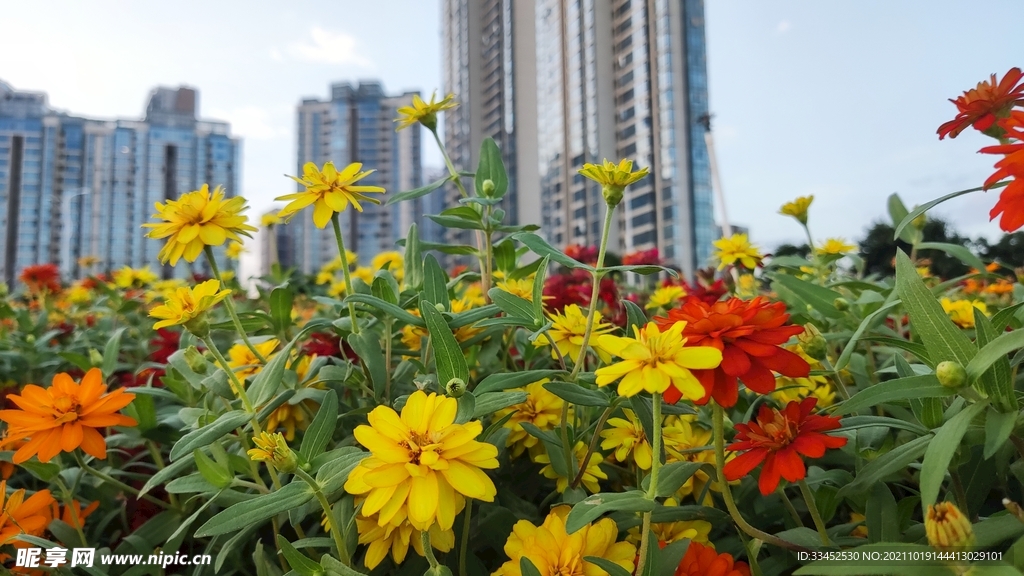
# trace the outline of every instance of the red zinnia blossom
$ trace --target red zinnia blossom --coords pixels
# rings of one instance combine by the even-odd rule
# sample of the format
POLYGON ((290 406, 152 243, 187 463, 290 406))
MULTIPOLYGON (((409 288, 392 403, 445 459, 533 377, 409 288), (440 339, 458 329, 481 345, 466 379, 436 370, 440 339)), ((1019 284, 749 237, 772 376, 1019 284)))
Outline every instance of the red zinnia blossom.
MULTIPOLYGON (((669 311, 668 316, 653 319, 663 331, 680 321, 687 323, 683 331, 688 346, 712 346, 722 351, 723 361, 719 367, 711 370, 692 370, 705 389, 705 396, 696 403, 704 405, 712 398, 721 406, 727 408, 735 405, 738 398, 738 378, 753 392, 767 394, 775 390, 775 377, 773 371, 792 378, 808 377, 810 366, 799 355, 780 347, 792 337, 803 332, 803 327, 786 325, 789 317, 782 302, 771 303, 760 296, 748 301, 735 297, 711 304, 689 296, 680 307, 669 311)), ((663 394, 667 402, 676 403, 681 397, 681 392, 671 385, 663 394)))
POLYGON ((660 265, 661 261, 658 249, 656 247, 648 250, 640 250, 625 255, 622 259, 622 263, 625 265, 660 265))
MULTIPOLYGON (((550 312, 562 312, 566 306, 574 304, 584 308, 589 307, 591 297, 593 289, 592 277, 586 270, 576 269, 567 273, 555 274, 548 277, 545 282, 543 292, 545 308, 550 312)), ((621 325, 625 322, 625 313, 619 301, 620 297, 617 285, 612 278, 606 277, 601 280, 599 287, 598 297, 604 304, 606 309, 600 310, 608 321, 621 325)))
POLYGON ((751 576, 749 566, 744 562, 738 562, 728 553, 718 554, 715 549, 695 541, 691 541, 683 558, 675 571, 673 576, 751 576))
POLYGON ((720 300, 729 290, 726 286, 724 280, 720 279, 707 283, 698 278, 698 280, 692 284, 684 279, 680 278, 677 282, 670 279, 663 281, 662 286, 677 285, 683 287, 687 296, 698 299, 710 305, 720 300))
POLYGON ((1011 116, 999 124, 1007 130, 1007 137, 1018 141, 1013 143, 981 148, 980 153, 1001 154, 1005 156, 995 164, 996 171, 985 181, 984 188, 990 188, 1004 178, 1013 178, 1000 194, 999 199, 990 212, 990 219, 994 219, 1001 214, 1000 228, 1006 232, 1012 232, 1024 226, 1024 111, 1014 111, 1011 116))
POLYGON ((999 117, 1004 117, 1015 105, 1024 103, 1024 85, 1021 81, 1024 75, 1019 67, 1010 69, 998 83, 996 75, 992 74, 990 80, 981 82, 973 89, 967 91, 960 97, 949 100, 957 106, 959 113, 954 119, 941 125, 937 132, 941 139, 948 135, 953 139, 969 126, 983 132, 993 126, 999 117))
POLYGON ((149 342, 153 350, 149 355, 149 359, 156 363, 166 364, 171 356, 179 349, 181 332, 174 331, 167 328, 161 328, 156 330, 156 335, 149 342))
POLYGON ((341 357, 340 337, 335 334, 329 333, 312 333, 309 340, 302 344, 302 351, 304 355, 314 355, 324 357, 341 357))
POLYGON ((39 264, 25 267, 19 276, 19 280, 26 285, 30 292, 35 293, 45 292, 55 293, 60 291, 60 273, 58 267, 54 264, 39 264))
POLYGON ((587 247, 576 244, 570 244, 565 249, 565 254, 581 263, 592 265, 596 264, 598 253, 598 248, 594 246, 587 246, 587 247))
POLYGON ((761 405, 757 418, 746 424, 735 424, 737 433, 732 444, 728 446, 728 450, 744 452, 725 464, 724 475, 728 481, 737 480, 748 474, 758 465, 764 464, 758 481, 761 494, 766 495, 774 493, 782 477, 792 483, 806 478, 806 468, 800 455, 812 458, 821 458, 829 448, 836 449, 846 445, 848 438, 823 434, 841 427, 840 418, 812 414, 817 399, 812 397, 799 401, 790 401, 782 411, 765 405, 761 405))

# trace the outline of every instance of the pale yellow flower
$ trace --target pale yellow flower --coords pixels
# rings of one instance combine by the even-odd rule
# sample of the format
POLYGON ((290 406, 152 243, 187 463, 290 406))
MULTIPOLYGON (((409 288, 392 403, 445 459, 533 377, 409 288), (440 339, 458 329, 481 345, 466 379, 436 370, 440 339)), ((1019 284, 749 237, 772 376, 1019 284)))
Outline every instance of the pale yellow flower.
POLYGON ((713 242, 715 249, 714 256, 719 262, 718 270, 722 270, 730 265, 740 265, 750 270, 754 270, 763 258, 757 247, 749 242, 747 234, 734 234, 729 237, 724 237, 713 242))

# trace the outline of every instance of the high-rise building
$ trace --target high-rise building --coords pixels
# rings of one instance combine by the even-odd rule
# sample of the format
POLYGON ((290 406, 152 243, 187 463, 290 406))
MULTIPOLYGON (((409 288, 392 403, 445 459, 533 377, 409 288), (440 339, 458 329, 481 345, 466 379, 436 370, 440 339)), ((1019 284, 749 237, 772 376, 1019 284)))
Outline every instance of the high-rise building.
MULTIPOLYGON (((387 97, 380 82, 360 82, 356 87, 347 82, 332 84, 329 100, 303 99, 298 108, 298 144, 296 170, 299 175, 305 162, 315 162, 319 167, 331 160, 340 170, 352 162, 363 163, 363 170, 374 169, 374 173, 360 181, 361 185, 383 186, 390 194, 419 187, 423 181, 421 159, 421 130, 418 125, 396 132, 394 120, 397 116, 397 108, 411 102, 413 92, 387 97)), ((356 253, 360 261, 368 263, 377 253, 396 249, 395 241, 403 237, 413 222, 422 222, 422 200, 418 199, 387 206, 362 203, 363 212, 351 209, 340 215, 340 225, 347 249, 356 253)), ((290 240, 295 261, 290 264, 304 272, 313 272, 337 256, 337 246, 332 225, 319 230, 307 214, 292 221, 296 229, 290 240)))
POLYGON ((703 0, 443 0, 445 90, 456 93, 462 106, 446 114, 446 145, 467 170, 476 164, 473 156, 484 138, 491 137, 503 148, 515 188, 508 211, 517 224, 541 223, 549 241, 561 247, 572 243, 597 245, 605 212, 600 187, 576 174, 582 164, 627 158, 650 168, 651 176, 630 187, 620 207, 611 234, 611 249, 624 253, 658 247, 663 258, 690 274, 709 260, 715 231, 708 154, 705 142, 708 110, 703 11, 703 0))
MULTIPOLYGON (((156 88, 150 95, 144 120, 100 120, 83 118, 50 109, 44 93, 19 92, 0 81, 0 229, 0 277, 9 284, 25 266, 46 262, 58 264, 66 277, 77 277, 86 272, 110 271, 124 266, 160 268, 157 256, 163 242, 146 238, 142 224, 150 220, 156 202, 176 197, 203 184, 222 185, 230 196, 238 192, 240 140, 231 137, 227 123, 197 120, 197 91, 190 88, 156 88), (77 261, 86 255, 98 259, 98 264, 88 270, 81 270, 77 261)), ((162 269, 165 276, 189 274, 189 266, 162 269)), ((195 271, 206 271, 201 259, 195 271)))

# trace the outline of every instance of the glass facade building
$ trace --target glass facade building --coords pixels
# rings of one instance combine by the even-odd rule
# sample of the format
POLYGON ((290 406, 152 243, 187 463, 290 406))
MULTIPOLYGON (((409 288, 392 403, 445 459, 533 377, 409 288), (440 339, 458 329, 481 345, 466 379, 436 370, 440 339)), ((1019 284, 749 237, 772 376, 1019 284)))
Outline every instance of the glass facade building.
MULTIPOLYGON (((301 174, 305 162, 314 162, 320 167, 330 160, 340 169, 354 162, 363 163, 363 170, 374 169, 372 173, 359 184, 383 186, 390 194, 419 187, 423 181, 421 154, 421 131, 418 125, 396 132, 394 120, 397 116, 397 108, 411 103, 413 92, 388 97, 379 82, 360 82, 357 86, 343 82, 331 85, 331 96, 329 100, 304 99, 297 108, 297 151, 296 174, 301 174)), ((341 215, 340 222, 347 249, 356 253, 361 263, 368 264, 375 254, 396 249, 395 241, 403 237, 412 223, 418 223, 422 228, 423 198, 389 206, 379 206, 364 202, 362 213, 351 209, 341 215)), ((293 267, 305 272, 314 272, 338 255, 332 225, 319 230, 307 216, 296 217, 290 226, 296 228, 293 233, 278 236, 279 261, 284 268, 293 267)))
MULTIPOLYGON (((157 88, 151 93, 144 120, 99 120, 82 118, 50 110, 45 94, 20 92, 0 82, 0 226, 0 279, 11 284, 24 267, 40 263, 58 263, 66 278, 113 270, 123 266, 161 268, 157 256, 162 242, 146 238, 142 224, 150 220, 156 202, 172 198, 205 184, 222 185, 230 196, 239 190, 240 140, 231 137, 228 124, 196 119, 198 93, 190 88, 157 88), (79 258, 93 256, 99 263, 87 270, 79 268, 79 258)), ((185 265, 161 270, 165 277, 208 271, 201 260, 195 269, 185 265)))
POLYGON ((651 170, 651 176, 630 188, 617 213, 618 218, 611 234, 612 249, 621 253, 658 248, 663 258, 689 274, 707 264, 715 234, 709 164, 705 138, 708 114, 707 79, 702 0, 444 0, 445 90, 457 94, 463 106, 446 116, 446 144, 463 158, 486 136, 505 143, 505 153, 518 178, 514 212, 520 223, 540 223, 552 244, 563 247, 569 244, 597 245, 605 212, 599 186, 576 174, 581 165, 626 157, 651 170), (490 119, 500 111, 503 123, 490 119))

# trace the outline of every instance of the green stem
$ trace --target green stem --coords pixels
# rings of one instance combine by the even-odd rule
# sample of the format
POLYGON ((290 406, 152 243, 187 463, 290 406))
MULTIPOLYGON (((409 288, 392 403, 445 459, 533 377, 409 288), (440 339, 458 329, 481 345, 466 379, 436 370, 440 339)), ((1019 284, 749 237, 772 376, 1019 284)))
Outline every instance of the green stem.
MULTIPOLYGON (((561 412, 560 436, 563 447, 563 456, 569 467, 570 475, 575 474, 577 466, 573 453, 573 446, 570 446, 568 436, 568 415, 570 403, 566 401, 563 404, 561 412)), ((584 471, 588 463, 585 461, 578 464, 584 471)))
POLYGON ((827 531, 826 526, 816 506, 814 495, 811 491, 805 479, 801 479, 798 483, 800 490, 806 506, 810 514, 824 546, 829 546, 831 543, 827 531))
POLYGON ((468 198, 469 196, 461 180, 461 177, 451 161, 446 149, 437 132, 436 129, 430 129, 440 150, 450 175, 460 193, 462 198, 468 198))
POLYGON ((432 570, 436 569, 439 565, 439 563, 434 555, 430 539, 429 530, 430 529, 421 531, 421 541, 425 556, 432 570))
POLYGON ((350 565, 351 560, 344 542, 340 528, 336 523, 331 510, 331 506, 326 497, 323 493, 318 482, 307 473, 300 468, 296 468, 293 473, 308 484, 312 489, 324 512, 333 539, 338 551, 340 559, 346 566, 350 565))
MULTIPOLYGON (((159 469, 165 468, 165 463, 159 449, 152 440, 147 440, 146 444, 152 458, 159 469)), ((172 506, 176 508, 178 507, 178 502, 175 494, 168 493, 168 498, 172 506)), ((82 542, 85 542, 84 538, 82 542)))
POLYGON ((466 560, 469 546, 472 512, 472 500, 467 498, 464 514, 464 521, 460 547, 459 562, 459 576, 468 576, 466 565, 466 560))
MULTIPOLYGON (((339 222, 338 213, 334 212, 331 218, 336 241, 338 247, 347 295, 354 295, 350 270, 339 222)), ((348 307, 353 334, 358 334, 359 330, 354 303, 350 301, 348 307)))
MULTIPOLYGON (((233 299, 230 295, 224 299, 225 306, 237 332, 245 345, 255 357, 259 360, 261 364, 266 364, 267 360, 251 342, 248 338, 235 309, 233 299)), ((206 245, 204 250, 212 271, 215 277, 223 288, 224 283, 211 247, 206 245)))
MULTIPOLYGON (((248 397, 242 382, 240 382, 236 374, 211 339, 209 335, 202 338, 207 347, 223 370, 227 373, 232 382, 237 394, 241 400, 246 411, 251 414, 255 414, 255 410, 248 397)), ((258 423, 254 423, 254 431, 257 435, 260 432, 258 423)))
POLYGON ((650 544, 650 531, 652 512, 647 512, 643 514, 642 531, 642 536, 641 545, 638 553, 637 566, 634 573, 638 575, 642 575, 648 553, 648 549, 650 544))
POLYGON ((713 411, 713 430, 715 446, 715 462, 718 481, 722 488, 722 495, 729 513, 737 527, 749 536, 779 547, 799 551, 808 551, 805 547, 797 545, 767 533, 750 525, 742 516, 733 499, 730 486, 725 478, 724 470, 725 460, 724 409, 714 402, 713 411))
POLYGON ((587 452, 583 460, 583 464, 570 485, 571 488, 576 488, 581 482, 586 469, 586 465, 589 461, 591 456, 596 450, 597 445, 600 438, 600 432, 616 406, 614 403, 604 410, 599 418, 593 433, 592 439, 587 452))
POLYGON ((799 514, 792 502, 780 486, 776 491, 782 499, 784 506, 794 521, 797 527, 802 527, 804 526, 799 514))
MULTIPOLYGON (((653 501, 657 496, 659 469, 661 465, 662 421, 662 400, 659 394, 655 393, 652 401, 653 413, 653 431, 652 448, 653 454, 651 470, 646 498, 653 501)), ((638 555, 636 574, 642 574, 647 555, 647 551, 650 545, 650 528, 652 511, 644 512, 641 539, 641 544, 638 555)))
POLYGON ((167 509, 172 509, 171 505, 147 494, 141 496, 139 491, 124 483, 100 471, 93 468, 86 464, 77 450, 72 452, 80 468, 84 471, 124 491, 132 494, 139 498, 143 499, 167 509))
POLYGON ((587 320, 580 351, 575 361, 573 369, 569 377, 570 382, 575 380, 581 369, 588 350, 589 341, 592 333, 597 304, 599 299, 600 281, 603 274, 602 269, 606 252, 612 219, 614 213, 612 207, 606 205, 606 210, 598 256, 595 269, 592 274, 593 278, 593 284, 591 298, 588 309, 587 320))
POLYGON ((385 328, 385 380, 384 403, 390 406, 391 374, 392 346, 393 333, 392 332, 393 322, 389 316, 384 322, 385 328))

